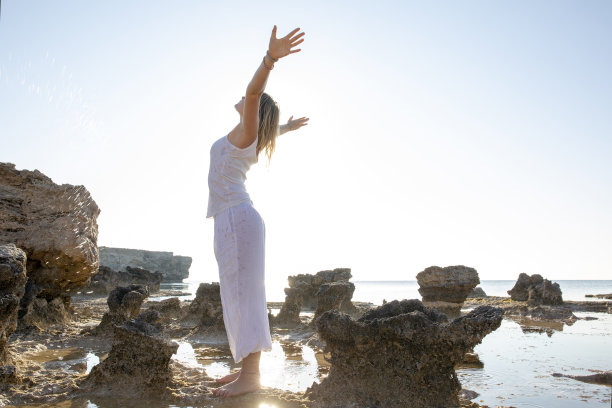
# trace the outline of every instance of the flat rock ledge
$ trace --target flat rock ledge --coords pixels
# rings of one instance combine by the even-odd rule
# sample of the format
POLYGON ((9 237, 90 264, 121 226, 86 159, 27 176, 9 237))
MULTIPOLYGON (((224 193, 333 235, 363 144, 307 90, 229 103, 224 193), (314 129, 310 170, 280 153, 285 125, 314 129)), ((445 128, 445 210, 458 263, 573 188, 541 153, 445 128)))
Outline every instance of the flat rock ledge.
POLYGON ((427 308, 418 300, 395 300, 366 313, 358 321, 339 311, 327 311, 316 322, 316 329, 331 355, 331 366, 329 374, 320 384, 314 384, 305 392, 315 403, 315 407, 355 407, 368 407, 403 408, 409 400, 411 408, 460 407, 459 392, 461 388, 454 367, 464 360, 465 353, 470 351, 488 334, 500 326, 503 313, 502 309, 482 305, 466 315, 448 322, 446 316, 433 309, 427 308))
POLYGON ((164 282, 182 282, 183 279, 188 278, 192 261, 191 257, 175 255, 171 252, 159 251, 151 251, 139 249, 115 248, 99 246, 100 260, 100 264, 117 271, 127 271, 127 267, 135 267, 144 269, 150 271, 162 273, 164 282))
POLYGON ((160 272, 152 272, 148 270, 136 267, 127 266, 125 271, 117 271, 105 266, 100 266, 97 273, 92 276, 90 284, 82 291, 86 293, 90 291, 96 294, 108 295, 114 289, 118 287, 123 287, 131 285, 143 285, 147 286, 149 293, 154 293, 159 291, 163 276, 160 272))

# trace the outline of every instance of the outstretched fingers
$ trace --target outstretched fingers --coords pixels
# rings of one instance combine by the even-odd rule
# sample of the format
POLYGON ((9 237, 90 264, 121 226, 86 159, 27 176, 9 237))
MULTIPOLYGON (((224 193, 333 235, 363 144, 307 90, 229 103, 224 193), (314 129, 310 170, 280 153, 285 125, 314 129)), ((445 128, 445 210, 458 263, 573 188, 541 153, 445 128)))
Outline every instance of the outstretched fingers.
POLYGON ((295 33, 299 32, 300 28, 299 27, 293 30, 288 34, 283 38, 285 39, 291 39, 295 33))

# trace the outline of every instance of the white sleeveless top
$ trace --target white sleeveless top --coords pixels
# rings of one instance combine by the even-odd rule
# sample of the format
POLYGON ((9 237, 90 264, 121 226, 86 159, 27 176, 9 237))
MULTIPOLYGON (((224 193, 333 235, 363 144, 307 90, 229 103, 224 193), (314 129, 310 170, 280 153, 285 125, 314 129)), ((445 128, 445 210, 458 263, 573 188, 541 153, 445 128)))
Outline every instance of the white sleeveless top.
POLYGON ((213 144, 210 151, 210 165, 208 178, 209 194, 207 218, 213 217, 224 210, 244 202, 251 202, 250 197, 246 190, 245 184, 246 178, 246 174, 252 164, 256 163, 258 160, 256 152, 257 138, 252 144, 245 148, 239 148, 231 144, 231 143, 226 135, 213 144))

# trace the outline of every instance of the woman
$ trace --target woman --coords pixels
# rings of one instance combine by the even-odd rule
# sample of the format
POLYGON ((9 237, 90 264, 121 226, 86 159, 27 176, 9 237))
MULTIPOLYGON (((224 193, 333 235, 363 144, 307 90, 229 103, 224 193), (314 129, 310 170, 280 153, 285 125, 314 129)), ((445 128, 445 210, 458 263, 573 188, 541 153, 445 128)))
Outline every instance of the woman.
POLYGON ((213 393, 218 396, 228 397, 255 391, 260 387, 259 363, 261 350, 271 350, 271 340, 267 312, 264 281, 264 249, 265 229, 263 221, 254 208, 245 187, 246 173, 252 164, 257 163, 259 153, 264 151, 269 160, 274 150, 277 135, 306 125, 308 118, 290 119, 287 124, 279 127, 279 108, 272 98, 263 92, 269 75, 278 59, 300 51, 296 46, 303 42, 304 33, 297 28, 281 39, 276 38, 276 26, 273 27, 267 52, 247 88, 245 97, 235 105, 240 117, 240 123, 226 136, 215 142, 212 147, 208 182, 209 190, 208 217, 214 217, 214 249, 219 268, 220 284, 224 321, 232 356, 236 362, 242 361, 241 371, 216 380, 225 386, 214 389, 213 393))

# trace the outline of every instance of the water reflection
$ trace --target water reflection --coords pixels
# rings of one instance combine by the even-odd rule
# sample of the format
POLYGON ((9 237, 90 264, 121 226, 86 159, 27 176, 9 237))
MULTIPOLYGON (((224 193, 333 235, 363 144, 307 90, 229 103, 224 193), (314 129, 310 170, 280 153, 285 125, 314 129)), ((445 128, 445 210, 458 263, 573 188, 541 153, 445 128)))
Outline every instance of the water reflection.
MULTIPOLYGON (((303 392, 314 382, 318 382, 328 372, 319 368, 319 360, 324 361, 322 357, 317 358, 315 351, 308 346, 281 340, 273 340, 271 351, 262 352, 260 368, 262 386, 295 392, 303 392)), ((179 342, 179 349, 173 358, 187 365, 202 367, 210 377, 216 378, 224 376, 240 368, 240 364, 235 364, 231 355, 229 348, 216 346, 193 346, 186 342, 179 342)))

